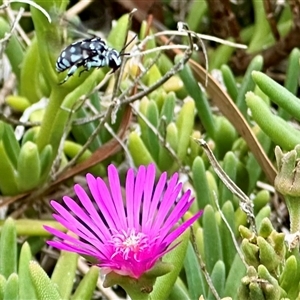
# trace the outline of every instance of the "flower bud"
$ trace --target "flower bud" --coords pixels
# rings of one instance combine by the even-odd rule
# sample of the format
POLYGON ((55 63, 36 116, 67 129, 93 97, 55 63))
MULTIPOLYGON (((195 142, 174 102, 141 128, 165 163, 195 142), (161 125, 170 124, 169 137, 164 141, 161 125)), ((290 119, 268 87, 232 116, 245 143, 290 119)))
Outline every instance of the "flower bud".
POLYGON ((278 191, 284 195, 287 195, 295 197, 300 197, 300 167, 299 163, 300 153, 300 145, 297 145, 294 150, 288 152, 283 154, 281 150, 278 146, 275 149, 275 153, 277 164, 278 170, 278 174, 275 179, 275 187, 278 191))
POLYGON ((285 198, 287 206, 290 216, 290 223, 291 221, 290 229, 291 233, 296 233, 294 232, 300 231, 300 191, 300 167, 299 163, 300 153, 300 145, 297 145, 294 150, 283 154, 281 150, 278 146, 275 149, 275 153, 278 169, 278 174, 275 179, 275 187, 285 198))

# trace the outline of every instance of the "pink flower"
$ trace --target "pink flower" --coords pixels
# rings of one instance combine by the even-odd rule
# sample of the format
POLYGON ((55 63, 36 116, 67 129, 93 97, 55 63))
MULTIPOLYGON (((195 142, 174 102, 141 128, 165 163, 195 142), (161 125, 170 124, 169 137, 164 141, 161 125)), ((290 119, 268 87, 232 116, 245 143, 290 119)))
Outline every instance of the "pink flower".
POLYGON ((147 271, 151 269, 155 264, 167 252, 171 250, 169 245, 201 216, 202 210, 183 224, 177 224, 190 207, 194 199, 190 197, 191 192, 187 191, 178 199, 183 184, 178 182, 178 176, 176 172, 167 184, 167 174, 163 173, 155 185, 155 165, 151 163, 148 167, 140 166, 135 177, 133 169, 129 169, 126 179, 125 194, 123 198, 117 169, 112 164, 108 168, 108 185, 100 178, 95 178, 90 173, 86 175, 87 184, 93 199, 89 197, 83 188, 78 183, 73 188, 80 201, 80 205, 68 196, 62 197, 66 208, 52 199, 51 204, 57 213, 53 215, 55 219, 69 230, 77 235, 79 239, 45 225, 45 229, 55 236, 57 240, 46 242, 50 245, 59 249, 74 252, 95 258, 99 267, 106 273, 113 272, 123 275, 127 275, 137 279, 147 271))

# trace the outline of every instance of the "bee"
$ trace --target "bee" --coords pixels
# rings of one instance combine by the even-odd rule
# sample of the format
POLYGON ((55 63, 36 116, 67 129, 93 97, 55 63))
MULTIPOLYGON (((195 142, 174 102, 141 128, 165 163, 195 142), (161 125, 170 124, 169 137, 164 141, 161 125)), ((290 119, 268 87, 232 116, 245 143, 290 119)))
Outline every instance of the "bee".
POLYGON ((111 68, 114 73, 122 64, 121 55, 125 55, 126 53, 119 52, 115 49, 107 46, 104 40, 98 37, 94 37, 92 38, 86 39, 72 43, 63 50, 59 56, 56 62, 56 71, 59 73, 64 71, 68 69, 67 75, 64 79, 60 84, 64 83, 75 73, 78 68, 82 66, 83 70, 79 73, 79 77, 83 71, 88 71, 92 68, 99 68, 107 66, 111 68))

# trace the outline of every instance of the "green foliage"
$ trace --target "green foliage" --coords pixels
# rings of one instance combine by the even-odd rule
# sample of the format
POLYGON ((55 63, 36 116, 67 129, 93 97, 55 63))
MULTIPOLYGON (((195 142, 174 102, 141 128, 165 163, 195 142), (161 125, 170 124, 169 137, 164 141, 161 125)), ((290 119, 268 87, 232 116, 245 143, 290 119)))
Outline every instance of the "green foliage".
MULTIPOLYGON (((46 16, 46 12, 52 16, 52 12, 63 13, 69 1, 55 0, 51 1, 36 1, 35 7, 31 6, 31 13, 35 32, 35 36, 25 53, 20 46, 18 41, 14 35, 10 38, 6 51, 14 72, 17 76, 19 81, 19 88, 18 93, 27 100, 27 105, 35 103, 44 97, 49 98, 49 104, 44 108, 40 119, 41 125, 30 129, 26 131, 21 146, 17 139, 11 126, 2 121, 0 123, 0 152, 1 156, 0 169, 0 191, 2 195, 15 195, 32 190, 44 184, 49 178, 51 168, 57 156, 64 134, 68 131, 70 112, 76 108, 79 98, 90 93, 93 89, 104 77, 103 69, 96 72, 86 72, 80 77, 75 75, 63 85, 57 84, 61 81, 54 68, 55 62, 63 46, 62 42, 63 34, 58 18, 54 16, 50 23, 46 16), (22 69, 18 68, 22 63, 22 69)), ((64 149, 67 156, 72 158, 82 151, 83 145, 95 131, 96 123, 90 123, 84 126, 73 126, 73 133, 76 138, 80 137, 77 144, 67 143, 64 149)), ((120 49, 125 38, 126 30, 129 20, 128 15, 124 15, 118 22, 108 39, 110 43, 120 49)), ((96 135, 90 149, 95 150, 105 142, 100 136, 105 134, 103 132, 96 135)), ((9 26, 3 18, 0 35, 4 36, 9 30, 9 26)), ((77 113, 77 117, 88 118, 86 110, 82 109, 77 113)), ((92 152, 84 151, 81 161, 91 156, 92 152)), ((14 102, 15 107, 22 110, 21 105, 14 102)), ((99 97, 95 100, 99 103, 99 97)), ((99 168, 93 170, 99 172, 99 168)))
POLYGON ((207 287, 207 285, 198 263, 197 257, 191 244, 189 244, 186 255, 184 265, 184 267, 186 275, 187 286, 189 293, 191 299, 197 299, 202 295, 206 295, 207 287))
POLYGON ((62 251, 57 263, 51 280, 38 263, 33 260, 30 247, 27 242, 23 244, 19 255, 17 255, 17 251, 16 228, 15 223, 12 219, 8 218, 1 229, 0 242, 0 299, 6 300, 17 299, 73 299, 90 299, 95 289, 99 272, 98 267, 93 267, 83 278, 81 282, 78 286, 75 291, 73 286, 76 272, 78 256, 79 255, 62 251))
POLYGON ((141 136, 139 137, 136 132, 131 132, 128 142, 129 150, 136 165, 142 164, 147 164, 154 160, 160 170, 163 170, 167 167, 168 172, 173 172, 178 169, 180 163, 181 163, 187 159, 187 152, 191 142, 190 139, 194 124, 194 103, 191 99, 186 101, 183 105, 176 121, 172 119, 173 112, 174 94, 168 94, 164 96, 163 106, 160 112, 157 101, 144 98, 141 104, 140 110, 143 115, 140 116, 139 121, 141 129, 141 136), (162 144, 162 140, 166 140, 166 144, 162 144), (167 101, 172 103, 167 105, 167 101))
MULTIPOLYGON (((13 70, 16 75, 17 78, 20 79, 20 64, 22 63, 24 55, 24 52, 20 43, 16 36, 16 34, 13 34, 11 38, 10 38, 7 46, 5 50, 5 52, 8 57, 11 64, 13 70)), ((10 27, 8 22, 2 16, 0 19, 0 39, 4 38, 6 34, 10 31, 10 27)))
MULTIPOLYGON (((184 84, 186 89, 189 93, 189 94, 194 100, 197 111, 205 129, 210 137, 214 138, 215 132, 218 132, 215 128, 214 119, 208 100, 205 94, 201 89, 198 82, 196 81, 190 68, 187 64, 179 73, 180 76, 184 84)), ((182 59, 182 55, 175 57, 175 61, 181 59, 182 59)))
POLYGON ((246 117, 247 110, 247 106, 245 101, 245 97, 246 93, 253 90, 255 85, 255 84, 251 76, 253 71, 259 71, 262 69, 263 63, 263 58, 260 56, 256 56, 251 62, 248 67, 244 77, 236 99, 236 103, 238 107, 245 117, 246 117))
POLYGON ((40 153, 36 144, 30 141, 25 142, 21 148, 19 145, 14 134, 12 127, 0 120, 0 149, 1 157, 0 168, 2 171, 0 177, 0 188, 3 195, 13 195, 30 190, 42 183, 48 177, 48 173, 51 165, 52 153, 52 147, 48 144, 40 153))
POLYGON ((240 228, 240 232, 243 238, 242 244, 242 248, 246 261, 249 265, 246 276, 242 280, 242 284, 239 290, 238 299, 296 299, 299 293, 299 282, 300 274, 298 266, 298 260, 299 254, 297 250, 295 253, 287 252, 283 233, 278 233, 273 227, 269 219, 266 218, 262 220, 259 230, 258 235, 253 234, 250 230, 242 226, 240 228))

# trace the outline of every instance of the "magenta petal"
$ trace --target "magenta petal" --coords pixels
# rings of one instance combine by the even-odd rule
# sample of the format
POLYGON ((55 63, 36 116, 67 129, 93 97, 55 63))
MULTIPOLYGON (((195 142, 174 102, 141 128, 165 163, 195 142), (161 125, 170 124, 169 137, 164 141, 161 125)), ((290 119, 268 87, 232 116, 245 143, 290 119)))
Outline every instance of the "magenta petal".
MULTIPOLYGON (((84 254, 94 252, 94 247, 87 244, 65 233, 59 231, 53 228, 47 226, 43 226, 46 230, 60 239, 62 240, 55 243, 58 245, 64 245, 66 244, 71 245, 79 251, 84 254)), ((63 248, 62 247, 58 247, 58 248, 63 250, 63 248)))
MULTIPOLYGON (((111 249, 110 248, 101 246, 101 243, 97 245, 97 243, 90 243, 83 242, 74 237, 71 236, 54 228, 44 225, 44 228, 49 232, 61 240, 62 241, 56 241, 57 245, 64 245, 68 244, 71 248, 71 245, 73 248, 78 250, 79 251, 74 251, 72 252, 77 252, 82 254, 91 255, 97 255, 97 257, 102 256, 105 258, 110 257, 111 253, 111 249)), ((60 247, 56 247, 62 250, 66 249, 61 247, 60 247)))
MULTIPOLYGON (((174 189, 172 193, 168 193, 167 194, 168 190, 167 191, 163 197, 163 199, 161 202, 161 206, 160 206, 155 219, 155 223, 153 225, 153 230, 157 230, 162 227, 169 212, 177 199, 179 193, 181 189, 181 184, 178 184, 174 189)), ((177 203, 175 207, 178 205, 177 203)))
POLYGON ((145 180, 146 170, 144 166, 140 166, 137 173, 136 178, 135 186, 134 191, 134 199, 133 211, 127 213, 132 213, 134 218, 134 228, 139 229, 140 227, 140 219, 139 221, 140 216, 141 206, 143 193, 144 191, 143 186, 144 188, 145 180))
POLYGON ((155 168, 154 164, 150 164, 147 168, 146 173, 146 175, 144 187, 144 200, 142 210, 142 230, 144 230, 144 227, 148 220, 148 216, 151 204, 153 189, 155 178, 155 168))
POLYGON ((189 191, 185 193, 171 212, 169 216, 167 216, 164 222, 164 228, 170 228, 180 220, 189 208, 193 202, 192 200, 188 201, 190 196, 190 191, 189 191))
POLYGON ((167 236, 164 241, 166 244, 170 244, 178 237, 189 227, 199 218, 200 218, 203 213, 203 211, 200 211, 192 217, 181 225, 167 236))
POLYGON ((134 207, 134 188, 135 184, 134 173, 133 169, 129 169, 127 173, 126 182, 126 204, 127 220, 127 224, 128 228, 134 228, 134 213, 133 215, 134 207))
POLYGON ((126 228, 127 223, 126 221, 124 208, 124 204, 122 198, 121 187, 118 172, 115 166, 111 165, 108 168, 108 177, 110 186, 111 194, 112 194, 114 201, 110 204, 114 205, 116 212, 117 210, 118 218, 119 223, 120 221, 121 228, 126 228))
POLYGON ((66 228, 70 231, 71 231, 77 235, 81 238, 87 241, 92 241, 94 245, 98 239, 97 238, 93 233, 93 232, 88 231, 88 229, 81 225, 77 226, 73 225, 74 221, 71 223, 66 220, 59 215, 55 214, 53 214, 54 218, 66 228))
POLYGON ((116 211, 111 209, 111 204, 113 200, 112 200, 108 189, 104 181, 100 178, 94 179, 92 175, 88 176, 89 174, 87 175, 88 179, 87 182, 94 199, 96 202, 99 209, 102 213, 103 214, 105 219, 109 226, 109 228, 114 228, 119 225, 114 222, 117 220, 117 215, 116 211))
MULTIPOLYGON (((86 210, 89 215, 85 222, 93 228, 94 232, 98 233, 101 237, 102 240, 107 239, 109 239, 110 235, 110 233, 108 229, 105 225, 103 221, 100 217, 98 212, 96 211, 95 207, 86 193, 80 185, 76 185, 75 184, 74 189, 83 206, 86 210)), ((69 207, 78 217, 78 213, 74 209, 69 206, 69 207)))
POLYGON ((88 237, 92 238, 95 236, 74 217, 64 208, 59 204, 53 201, 51 201, 51 205, 56 209, 59 214, 54 214, 53 216, 62 224, 68 229, 72 231, 78 235, 83 237, 84 238, 88 237))
POLYGON ((147 221, 144 225, 144 229, 148 231, 152 230, 152 224, 154 223, 156 214, 157 212, 157 207, 160 200, 162 196, 164 188, 166 183, 167 178, 167 174, 165 171, 160 177, 155 189, 155 191, 153 195, 149 211, 148 215, 148 219, 147 221))
POLYGON ((99 196, 94 200, 97 202, 98 206, 110 228, 114 228, 118 229, 120 228, 120 224, 118 221, 118 214, 113 203, 113 200, 111 196, 110 192, 105 183, 101 178, 97 178, 97 184, 99 192, 99 196))
MULTIPOLYGON (((74 200, 70 198, 64 197, 64 201, 71 211, 73 211, 76 216, 85 223, 88 227, 92 229, 92 230, 99 238, 102 241, 110 237, 108 230, 107 230, 102 221, 99 217, 94 216, 98 222, 99 225, 103 225, 100 227, 96 226, 94 222, 83 210, 74 200), (102 228, 101 229, 101 230, 98 229, 102 228)), ((83 203, 87 204, 87 201, 83 203)))

